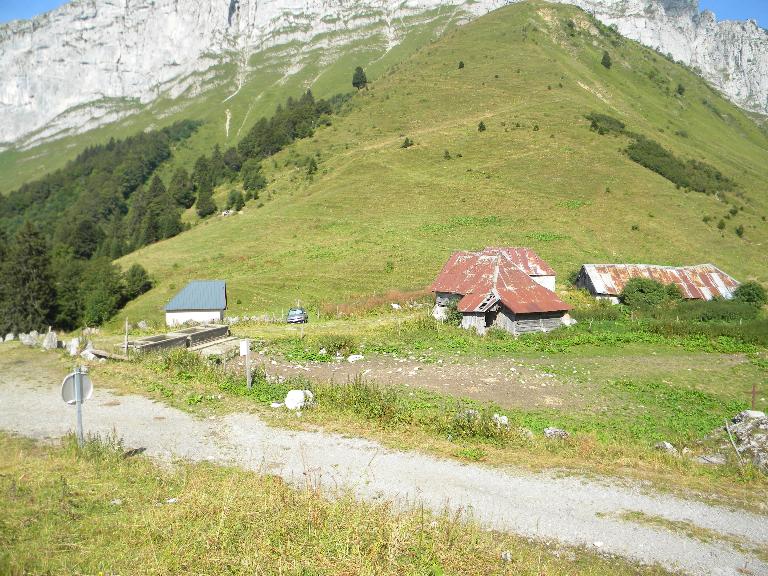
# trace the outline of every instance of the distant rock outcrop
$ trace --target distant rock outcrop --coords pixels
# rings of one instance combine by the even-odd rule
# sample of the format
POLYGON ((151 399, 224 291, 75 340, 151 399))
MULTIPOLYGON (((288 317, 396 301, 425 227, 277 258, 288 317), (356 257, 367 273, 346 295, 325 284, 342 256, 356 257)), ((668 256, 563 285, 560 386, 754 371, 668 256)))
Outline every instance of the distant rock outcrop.
MULTIPOLYGON (((301 70, 303 50, 322 48, 328 59, 342 53, 340 46, 365 39, 386 51, 399 43, 407 29, 437 18, 435 8, 453 7, 458 21, 482 14, 507 3, 503 0, 482 0, 471 2, 435 0, 373 1, 311 0, 139 0, 128 2, 73 0, 64 6, 28 21, 16 21, 0 26, 0 92, 0 148, 11 146, 25 148, 69 134, 85 131, 130 115, 161 98, 192 97, 225 82, 233 82, 233 76, 222 74, 222 63, 237 66, 237 85, 243 82, 251 55, 267 49, 294 50, 292 68, 281 71, 288 76, 301 70)), ((742 107, 768 114, 768 34, 754 22, 717 22, 712 12, 699 12, 697 0, 567 0, 591 12, 605 24, 615 24, 620 32, 700 70, 702 76, 742 107)))

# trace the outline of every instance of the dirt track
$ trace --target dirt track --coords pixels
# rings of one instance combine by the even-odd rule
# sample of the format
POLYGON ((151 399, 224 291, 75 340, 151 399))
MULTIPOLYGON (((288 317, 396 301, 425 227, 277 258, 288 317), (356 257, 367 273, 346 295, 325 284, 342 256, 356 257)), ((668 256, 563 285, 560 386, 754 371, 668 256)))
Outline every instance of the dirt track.
MULTIPOLYGON (((656 563, 693 574, 768 576, 768 566, 746 550, 768 547, 768 518, 660 494, 646 494, 638 485, 605 480, 537 474, 519 470, 499 470, 435 458, 416 452, 397 452, 370 441, 317 432, 298 432, 272 428, 253 415, 235 414, 203 420, 140 396, 118 396, 99 388, 84 409, 87 431, 105 434, 115 430, 131 448, 143 447, 151 457, 205 460, 238 465, 248 469, 279 474, 291 483, 319 485, 330 491, 344 486, 364 499, 387 499, 406 504, 422 503, 435 510, 461 508, 489 527, 598 549, 647 563, 656 563), (621 520, 616 516, 627 510, 684 522, 722 534, 724 539, 704 542, 681 533, 621 520)), ((0 355, 0 428, 34 438, 57 438, 73 428, 75 411, 60 400, 58 387, 43 379, 37 366, 5 363, 0 355)))

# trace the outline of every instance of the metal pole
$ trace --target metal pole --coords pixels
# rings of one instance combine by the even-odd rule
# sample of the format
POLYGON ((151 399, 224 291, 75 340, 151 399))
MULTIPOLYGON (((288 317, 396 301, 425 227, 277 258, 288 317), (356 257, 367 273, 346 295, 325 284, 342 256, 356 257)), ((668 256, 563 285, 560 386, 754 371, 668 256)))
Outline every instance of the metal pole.
POLYGON ((77 366, 75 370, 75 394, 77 414, 77 436, 78 446, 82 448, 84 441, 82 417, 82 390, 81 367, 77 366))
POLYGON ((246 354, 246 372, 247 386, 249 390, 252 388, 252 376, 250 358, 250 341, 246 340, 247 345, 246 354))

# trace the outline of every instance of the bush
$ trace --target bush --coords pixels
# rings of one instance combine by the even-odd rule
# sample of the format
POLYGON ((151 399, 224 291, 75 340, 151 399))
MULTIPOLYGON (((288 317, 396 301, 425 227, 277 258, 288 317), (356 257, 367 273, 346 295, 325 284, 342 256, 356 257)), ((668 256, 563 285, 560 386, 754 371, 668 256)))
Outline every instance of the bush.
POLYGON ((414 145, 414 142, 408 137, 406 137, 400 147, 403 148, 408 148, 414 145))
POLYGON ((654 308, 668 303, 674 301, 680 300, 681 296, 678 287, 674 284, 665 285, 653 280, 646 278, 633 278, 627 282, 621 295, 621 301, 630 308, 635 309, 654 308))
POLYGON ((743 237, 744 232, 744 228, 743 225, 740 225, 736 227, 735 232, 739 237, 743 237))
POLYGON ((458 300, 454 299, 451 299, 447 307, 446 314, 446 323, 456 326, 460 326, 462 322, 463 315, 458 309, 458 300))
POLYGON ((463 69, 464 67, 465 66, 463 61, 459 61, 458 65, 458 69, 463 69))
POLYGON ((758 310, 750 304, 742 302, 715 299, 711 301, 690 301, 680 302, 667 316, 675 315, 676 320, 692 322, 731 322, 743 320, 751 320, 757 317, 758 310))
POLYGON ((681 187, 711 194, 722 191, 730 191, 735 187, 735 183, 709 164, 695 160, 682 161, 656 142, 643 136, 637 136, 634 142, 629 145, 626 151, 631 160, 659 174, 671 182, 681 187))
POLYGON ((483 121, 479 121, 481 122, 478 125, 478 131, 482 132, 486 130, 486 126, 483 121))
POLYGON ((764 306, 768 301, 768 295, 764 287, 760 284, 756 282, 746 282, 738 287, 735 291, 733 301, 743 303, 749 304, 755 307, 760 308, 764 306))
POLYGON ((604 51, 601 63, 606 69, 610 69, 612 66, 612 61, 610 56, 608 52, 604 51))
POLYGON ((617 119, 608 115, 593 112, 585 116, 591 123, 590 129, 601 135, 612 134, 620 134, 624 133, 626 127, 624 123, 617 119))

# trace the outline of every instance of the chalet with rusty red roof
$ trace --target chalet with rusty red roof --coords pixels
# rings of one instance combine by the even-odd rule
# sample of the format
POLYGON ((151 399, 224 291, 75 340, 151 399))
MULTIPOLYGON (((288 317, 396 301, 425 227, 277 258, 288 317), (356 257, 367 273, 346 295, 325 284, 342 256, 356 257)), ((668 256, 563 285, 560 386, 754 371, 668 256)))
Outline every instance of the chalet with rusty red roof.
POLYGON ((498 327, 516 335, 529 332, 546 332, 562 326, 571 307, 562 301, 555 293, 555 274, 551 267, 529 248, 503 248, 489 247, 480 252, 454 252, 430 288, 436 295, 436 304, 432 315, 439 319, 445 319, 451 302, 456 302, 457 309, 462 315, 462 327, 475 330, 482 335, 491 327, 498 327))
POLYGON ((735 290, 740 284, 739 282, 712 264, 704 264, 680 267, 640 264, 584 264, 581 269, 576 281, 576 285, 587 290, 598 299, 608 299, 617 304, 627 282, 634 278, 644 278, 653 280, 665 285, 674 284, 678 287, 684 299, 710 300, 716 298, 731 299, 735 290))

